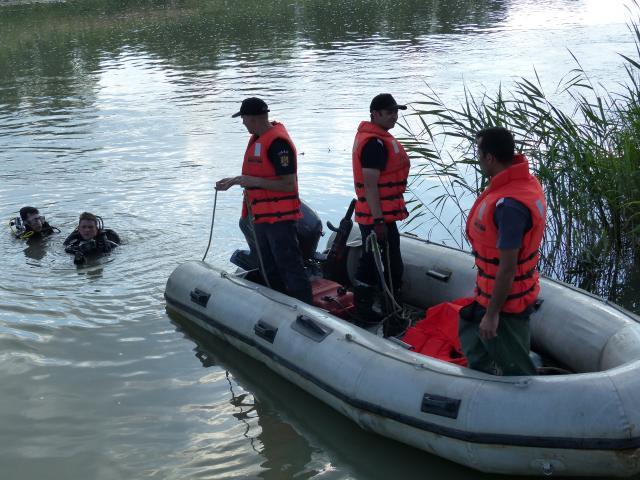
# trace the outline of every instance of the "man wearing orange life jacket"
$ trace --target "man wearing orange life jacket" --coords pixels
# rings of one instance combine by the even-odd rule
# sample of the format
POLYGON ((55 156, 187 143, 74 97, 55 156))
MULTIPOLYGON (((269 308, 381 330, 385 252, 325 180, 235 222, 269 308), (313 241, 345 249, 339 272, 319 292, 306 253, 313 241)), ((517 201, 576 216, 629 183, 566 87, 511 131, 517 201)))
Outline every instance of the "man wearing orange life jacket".
MULTIPOLYGON (((388 254, 390 269, 385 274, 388 283, 393 286, 393 294, 397 296, 401 286, 403 271, 403 263, 400 250, 400 237, 396 222, 405 219, 408 215, 403 196, 406 188, 410 165, 409 158, 402 146, 389 132, 396 124, 398 117, 398 110, 406 110, 406 105, 398 105, 391 94, 380 94, 374 97, 370 105, 370 121, 361 121, 355 138, 352 155, 354 183, 357 198, 355 217, 360 229, 364 247, 366 238, 374 231, 380 244, 384 265, 388 254)), ((356 275, 358 282, 355 289, 356 303, 361 314, 364 307, 373 301, 372 286, 377 285, 379 281, 373 255, 364 248, 362 254, 356 275)), ((391 330, 384 333, 392 336, 391 330)))
POLYGON ((540 182, 530 173, 526 156, 515 153, 515 144, 512 134, 503 127, 491 127, 478 132, 476 136, 477 153, 480 169, 491 180, 471 209, 467 220, 466 233, 475 257, 477 272, 475 297, 472 303, 460 311, 459 335, 464 353, 473 369, 506 375, 535 375, 535 368, 529 356, 530 340, 529 319, 540 291, 537 267, 540 246, 544 235, 546 204, 540 182))
POLYGON ((244 157, 242 175, 219 180, 216 184, 216 190, 226 190, 236 184, 245 189, 242 216, 250 215, 255 233, 257 246, 264 274, 270 287, 281 291, 308 303, 312 303, 312 292, 310 283, 305 270, 297 238, 296 221, 302 217, 298 194, 296 149, 286 129, 281 123, 268 121, 268 105, 260 98, 252 97, 244 100, 239 111, 231 117, 241 116, 243 123, 251 135, 244 157))

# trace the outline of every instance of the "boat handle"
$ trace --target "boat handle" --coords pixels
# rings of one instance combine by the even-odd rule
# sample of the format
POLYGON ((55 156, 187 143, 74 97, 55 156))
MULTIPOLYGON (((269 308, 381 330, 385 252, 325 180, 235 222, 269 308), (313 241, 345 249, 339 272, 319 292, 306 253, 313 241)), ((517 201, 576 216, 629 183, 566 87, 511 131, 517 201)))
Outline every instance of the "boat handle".
POLYGON ((191 301, 202 306, 202 307, 206 307, 211 295, 211 294, 199 289, 200 288, 196 288, 190 292, 191 301))
POLYGON ((461 401, 460 400, 442 396, 425 393, 423 397, 421 409, 422 412, 429 413, 450 418, 456 419, 458 415, 458 412, 461 401))
POLYGON ((296 321, 303 326, 315 333, 323 336, 327 334, 325 330, 321 325, 317 323, 311 318, 307 316, 303 315, 297 315, 296 321))
POLYGON ((256 335, 264 339, 270 343, 274 342, 278 329, 261 320, 259 320, 254 326, 254 331, 256 335))
POLYGON ((440 271, 436 269, 430 269, 425 273, 429 276, 437 280, 444 282, 448 282, 453 272, 449 271, 440 271))

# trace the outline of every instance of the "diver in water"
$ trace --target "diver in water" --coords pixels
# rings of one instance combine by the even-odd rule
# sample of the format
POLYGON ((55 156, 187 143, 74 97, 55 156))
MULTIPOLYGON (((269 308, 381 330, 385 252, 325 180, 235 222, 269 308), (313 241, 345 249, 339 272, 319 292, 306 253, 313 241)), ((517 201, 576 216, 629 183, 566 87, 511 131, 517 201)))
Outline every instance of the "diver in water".
POLYGON ((58 233, 61 231, 47 223, 44 216, 40 215, 39 211, 36 207, 26 206, 21 208, 19 212, 20 216, 10 219, 10 227, 16 238, 22 239, 43 238, 48 237, 54 233, 58 233))
POLYGON ((66 252, 74 255, 74 264, 85 264, 87 255, 98 255, 104 253, 109 253, 114 248, 121 244, 120 238, 116 232, 110 229, 105 229, 102 218, 86 211, 80 215, 78 225, 74 231, 65 239, 64 243, 66 252))

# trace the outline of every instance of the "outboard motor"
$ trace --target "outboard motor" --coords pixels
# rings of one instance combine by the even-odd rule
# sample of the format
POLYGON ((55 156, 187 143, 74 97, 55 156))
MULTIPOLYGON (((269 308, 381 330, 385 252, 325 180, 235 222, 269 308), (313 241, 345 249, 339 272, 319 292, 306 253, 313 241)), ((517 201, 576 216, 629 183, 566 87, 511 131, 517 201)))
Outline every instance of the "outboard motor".
POLYGON ((312 258, 316 252, 320 238, 323 234, 323 228, 321 219, 318 215, 312 208, 302 201, 301 202, 301 210, 303 217, 297 221, 297 228, 299 245, 303 256, 303 260, 308 260, 312 258))
MULTIPOLYGON (((319 240, 323 233, 322 223, 317 213, 307 204, 301 200, 301 206, 302 218, 297 221, 297 232, 299 244, 304 261, 313 258, 318 246, 319 240)), ((250 270, 257 269, 259 265, 253 230, 253 225, 249 217, 244 217, 239 220, 239 225, 249 247, 249 253, 245 250, 236 250, 230 259, 232 263, 245 270, 250 270)))
MULTIPOLYGON (((323 278, 317 263, 307 261, 316 259, 316 253, 320 237, 323 233, 322 223, 316 212, 308 205, 301 201, 302 218, 297 221, 297 233, 300 249, 307 268, 307 272, 311 274, 311 285, 314 305, 323 309, 334 315, 351 321, 355 319, 353 293, 348 291, 341 285, 332 280, 323 278)), ((244 270, 249 271, 246 278, 251 281, 262 283, 263 279, 259 272, 259 263, 253 230, 253 225, 248 217, 240 219, 239 225, 251 250, 236 250, 231 257, 231 262, 244 270)))

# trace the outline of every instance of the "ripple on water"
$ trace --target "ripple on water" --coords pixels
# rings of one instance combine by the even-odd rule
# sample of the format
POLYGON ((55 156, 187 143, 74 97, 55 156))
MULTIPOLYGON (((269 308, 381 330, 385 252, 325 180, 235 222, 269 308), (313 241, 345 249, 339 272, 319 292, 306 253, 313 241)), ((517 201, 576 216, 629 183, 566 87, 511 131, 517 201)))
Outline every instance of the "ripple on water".
MULTIPOLYGON (((4 17, 0 55, 10 61, 0 75, 0 220, 15 216, 22 205, 35 204, 62 233, 40 244, 20 242, 1 234, 0 317, 0 456, 3 478, 181 479, 186 478, 397 478, 429 473, 438 478, 469 478, 469 471, 370 435, 256 363, 219 343, 193 345, 166 316, 163 295, 165 281, 178 263, 201 258, 208 239, 215 179, 238 174, 248 136, 240 120, 231 118, 243 96, 262 95, 272 108, 272 117, 285 122, 299 150, 300 193, 327 221, 339 222, 352 196, 351 149, 357 122, 368 118, 368 100, 380 91, 391 90, 399 101, 414 102, 429 84, 450 106, 464 98, 463 82, 473 91, 489 90, 535 68, 553 90, 570 59, 567 46, 604 81, 614 83, 624 75, 614 51, 635 55, 621 19, 612 20, 613 3, 590 0, 509 0, 505 2, 476 1, 472 10, 452 2, 395 2, 393 18, 367 10, 361 19, 356 3, 316 11, 322 2, 289 2, 287 22, 264 26, 278 40, 229 38, 235 8, 224 12, 208 1, 199 6, 140 7, 136 2, 104 15, 57 5, 55 22, 46 17, 46 7, 30 10, 28 26, 21 15, 4 17), (96 212, 126 243, 102 260, 77 269, 61 245, 82 211, 96 212), (442 13, 439 3, 446 3, 452 19, 442 13), (326 14, 326 24, 313 19, 326 14)), ((239 189, 219 194, 209 262, 227 266, 230 253, 246 243, 236 224, 242 203, 239 189)))

